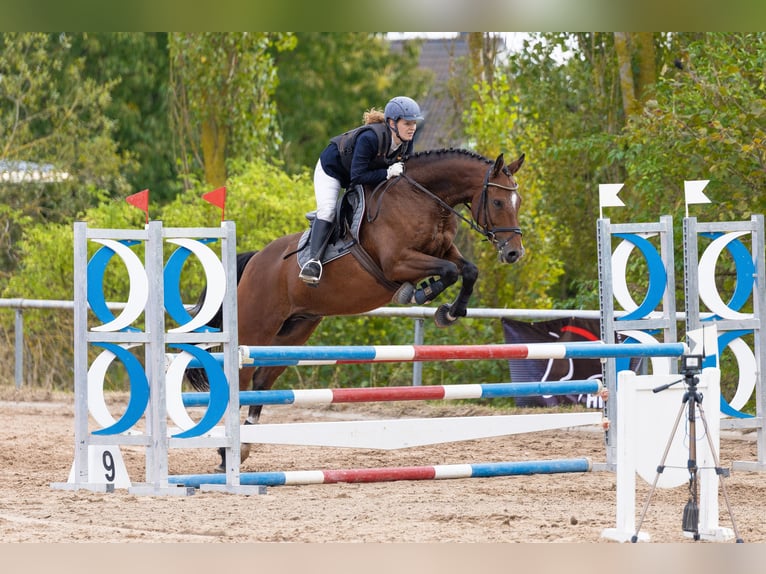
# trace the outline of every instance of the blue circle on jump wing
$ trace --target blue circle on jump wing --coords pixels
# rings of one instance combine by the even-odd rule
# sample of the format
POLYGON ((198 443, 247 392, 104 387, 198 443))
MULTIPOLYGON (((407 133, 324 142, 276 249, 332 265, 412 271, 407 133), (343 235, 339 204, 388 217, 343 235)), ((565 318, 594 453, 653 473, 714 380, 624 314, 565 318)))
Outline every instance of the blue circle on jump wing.
MULTIPOLYGON (((115 316, 107 306, 103 289, 104 276, 106 268, 111 259, 116 254, 109 246, 101 246, 88 262, 87 271, 87 293, 88 303, 91 309, 102 324, 106 324, 114 320, 115 316)), ((119 242, 129 247, 138 244, 140 241, 132 240, 120 240, 119 242)), ((128 327, 122 330, 129 331, 139 331, 133 327, 128 327)))
MULTIPOLYGON (((734 261, 736 269, 736 280, 734 292, 727 306, 734 311, 739 311, 742 307, 749 299, 755 285, 755 266, 750 252, 746 246, 738 239, 734 239, 726 244, 726 248, 734 261)), ((701 233, 702 236, 714 240, 724 235, 721 231, 713 233, 701 233)), ((715 315, 704 319, 706 321, 711 321, 720 320, 719 316, 715 315)), ((703 281, 709 278, 702 278, 703 281)))
MULTIPOLYGON (((752 333, 752 330, 735 330, 723 332, 717 337, 719 353, 724 349, 734 340, 742 336, 752 333)), ((720 396, 720 412, 725 415, 737 418, 753 418, 753 415, 745 413, 731 407, 722 394, 720 396)), ((716 355, 711 355, 703 358, 703 368, 712 367, 716 367, 716 355)))
MULTIPOLYGON (((639 359, 639 361, 649 360, 647 357, 638 358, 636 357, 619 357, 615 359, 615 368, 617 373, 624 370, 635 370, 641 365, 633 363, 635 359, 639 359)), ((623 344, 642 344, 642 342, 632 337, 628 336, 619 343, 623 344)), ((648 330, 643 331, 655 337, 660 331, 658 330, 648 330)))
MULTIPOLYGON (((166 311, 175 322, 179 325, 183 325, 192 320, 192 316, 188 312, 184 306, 180 292, 180 277, 183 267, 191 252, 187 247, 178 247, 171 255, 168 260, 164 270, 164 295, 165 299, 164 303, 166 311)), ((205 238, 197 240, 203 243, 213 243, 218 240, 214 238, 205 238)), ((205 326, 195 330, 197 331, 218 331, 218 329, 205 326)))
POLYGON ((199 360, 206 372, 210 389, 210 398, 208 407, 202 419, 193 427, 173 436, 173 438, 190 438, 203 435, 215 426, 221 419, 225 413, 229 402, 229 387, 225 374, 217 360, 205 350, 191 344, 179 344, 172 346, 188 353, 199 360))
POLYGON ((95 346, 100 346, 110 351, 123 363, 129 376, 130 386, 130 396, 127 408, 122 417, 111 426, 95 431, 91 434, 102 435, 110 435, 123 433, 133 427, 143 415, 149 402, 150 389, 148 381, 143 367, 136 357, 127 349, 114 343, 94 343, 95 346))
MULTIPOLYGON (((615 359, 615 368, 617 373, 618 373, 624 370, 630 370, 631 357, 620 357, 615 359)), ((640 342, 631 337, 626 337, 620 344, 636 344, 640 342)))
POLYGON ((635 234, 614 234, 614 236, 619 237, 632 243, 641 251, 647 263, 649 275, 649 283, 647 292, 643 301, 635 310, 617 319, 618 320, 630 320, 643 318, 656 308, 662 300, 667 283, 667 274, 661 257, 654 246, 646 239, 635 234))

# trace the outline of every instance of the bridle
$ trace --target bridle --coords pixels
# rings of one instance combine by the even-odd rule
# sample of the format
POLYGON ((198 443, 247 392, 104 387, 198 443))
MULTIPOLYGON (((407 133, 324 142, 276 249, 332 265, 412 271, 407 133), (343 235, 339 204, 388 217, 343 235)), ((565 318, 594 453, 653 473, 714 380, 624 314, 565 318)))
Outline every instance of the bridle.
MULTIPOLYGON (((495 187, 512 192, 517 192, 518 188, 518 183, 511 186, 507 186, 497 183, 488 180, 493 169, 491 165, 487 170, 484 180, 480 200, 480 210, 483 206, 484 216, 484 227, 480 229, 472 223, 472 227, 484 235, 496 247, 498 251, 502 250, 510 240, 509 238, 500 243, 496 236, 497 233, 509 232, 522 236, 523 234, 520 227, 489 227, 490 223, 489 211, 488 192, 489 187, 495 187)), ((479 217, 474 217, 477 221, 479 217)))
MULTIPOLYGON (((522 236, 522 231, 520 227, 491 227, 488 200, 488 187, 497 187, 512 192, 518 191, 518 185, 508 186, 488 181, 494 166, 490 166, 485 174, 482 191, 480 195, 479 208, 476 215, 472 214, 473 219, 467 218, 432 192, 414 180, 405 173, 385 182, 380 193, 381 201, 383 194, 388 187, 399 178, 404 178, 414 187, 427 195, 447 210, 469 225, 471 229, 481 234, 500 251, 506 246, 510 238, 501 242, 495 234, 509 232, 522 236), (484 221, 483 225, 478 224, 479 219, 478 214, 482 210, 484 214, 484 221)), ((367 220, 371 222, 375 220, 380 210, 380 199, 374 215, 368 214, 367 220)), ((381 186, 373 190, 373 197, 381 186)), ((470 204, 465 205, 470 208, 470 204)))

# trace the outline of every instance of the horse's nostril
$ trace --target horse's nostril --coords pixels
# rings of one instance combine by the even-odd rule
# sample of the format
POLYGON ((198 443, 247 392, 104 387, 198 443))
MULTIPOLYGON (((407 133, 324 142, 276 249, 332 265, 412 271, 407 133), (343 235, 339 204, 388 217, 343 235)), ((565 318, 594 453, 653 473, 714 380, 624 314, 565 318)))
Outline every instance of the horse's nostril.
POLYGON ((509 251, 507 254, 506 259, 509 263, 513 263, 517 261, 521 258, 521 252, 514 250, 513 251, 509 251))
POLYGON ((499 261, 507 263, 513 263, 518 260, 520 256, 518 251, 512 250, 504 253, 500 253, 499 261))

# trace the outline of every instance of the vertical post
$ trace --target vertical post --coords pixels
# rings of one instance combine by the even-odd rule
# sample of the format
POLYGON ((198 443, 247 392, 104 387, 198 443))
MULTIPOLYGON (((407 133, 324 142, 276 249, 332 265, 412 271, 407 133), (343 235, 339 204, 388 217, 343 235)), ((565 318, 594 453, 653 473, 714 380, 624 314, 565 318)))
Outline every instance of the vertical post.
POLYGON ((168 444, 166 406, 165 363, 165 335, 163 241, 161 221, 151 221, 147 226, 148 236, 145 246, 145 266, 151 295, 148 300, 145 312, 145 329, 148 335, 148 342, 145 348, 145 365, 150 388, 150 404, 146 414, 147 431, 151 438, 146 452, 146 479, 150 486, 155 489, 167 487, 168 464, 167 459, 168 444))
POLYGON ((20 307, 15 310, 15 322, 14 326, 15 330, 15 384, 17 389, 21 388, 23 384, 23 363, 24 345, 23 322, 23 309, 20 307))
MULTIPOLYGON (((677 331, 676 309, 675 292, 675 268, 673 226, 672 217, 666 215, 660 217, 660 254, 664 265, 666 276, 666 283, 664 287, 663 304, 663 318, 659 321, 665 323, 664 332, 664 342, 678 342, 677 331)), ((676 372, 673 367, 671 372, 676 372)))
POLYGON ((756 417, 760 422, 757 432, 757 467, 761 470, 766 469, 766 394, 764 370, 766 366, 766 340, 763 332, 766 319, 766 248, 763 213, 751 217, 754 230, 752 236, 752 255, 755 262, 756 272, 753 292, 753 305, 754 317, 759 321, 759 327, 754 330, 754 350, 758 367, 756 386, 756 417))
MULTIPOLYGON (((622 439, 616 449, 616 528, 603 530, 602 536, 622 542, 630 540, 636 529, 635 513, 636 503, 636 448, 634 437, 629 434, 635 423, 636 407, 632 399, 635 392, 635 381, 637 377, 632 371, 622 371, 620 375, 619 395, 618 399, 620 412, 619 422, 622 439)), ((638 533, 638 539, 644 541, 649 540, 649 536, 645 533, 638 533)))
POLYGON ((240 491, 240 426, 239 377, 238 326, 237 305, 237 281, 236 238, 235 227, 233 221, 225 221, 221 223, 224 233, 221 244, 221 259, 226 275, 226 289, 223 302, 223 313, 222 330, 227 336, 224 345, 224 370, 229 386, 229 403, 225 417, 225 425, 228 442, 226 449, 226 484, 234 492, 240 491))
POLYGON ((75 484, 89 483, 88 456, 89 433, 88 428, 88 393, 87 389, 88 367, 88 353, 87 326, 88 303, 87 242, 86 235, 87 223, 78 221, 74 225, 74 276, 80 279, 74 282, 74 373, 75 413, 75 439, 74 478, 75 484))
POLYGON ((696 226, 697 220, 693 217, 686 217, 683 221, 683 243, 684 265, 685 272, 684 277, 685 319, 685 332, 701 328, 699 296, 698 251, 698 240, 696 226))
MULTIPOLYGON (((414 321, 414 345, 422 345, 424 340, 424 333, 423 329, 424 323, 424 319, 420 318, 416 318, 414 321)), ((413 386, 422 386, 422 363, 417 361, 413 363, 413 386)))
MULTIPOLYGON (((600 218, 597 222, 597 239, 598 261, 600 320, 601 340, 606 343, 615 343, 614 334, 614 303, 611 285, 609 281, 612 276, 612 259, 611 232, 610 219, 600 218)), ((617 381, 616 362, 613 357, 602 361, 603 381, 611 400, 605 402, 604 414, 609 422, 609 428, 606 432, 606 470, 614 470, 617 458, 618 425, 617 402, 617 381)))

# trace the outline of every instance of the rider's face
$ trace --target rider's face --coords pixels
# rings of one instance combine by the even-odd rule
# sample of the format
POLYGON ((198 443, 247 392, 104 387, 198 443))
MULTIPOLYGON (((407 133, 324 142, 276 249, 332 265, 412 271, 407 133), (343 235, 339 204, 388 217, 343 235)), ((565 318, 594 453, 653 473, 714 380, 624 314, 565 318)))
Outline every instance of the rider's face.
MULTIPOLYGON (((414 135, 417 128, 417 121, 413 120, 399 119, 396 123, 396 128, 397 128, 400 141, 408 142, 413 140, 414 135)), ((394 132, 394 137, 396 137, 396 132, 394 132)))
POLYGON ((414 120, 410 120, 400 119, 398 122, 398 128, 401 139, 405 141, 411 141, 414 135, 417 128, 417 122, 414 120))

